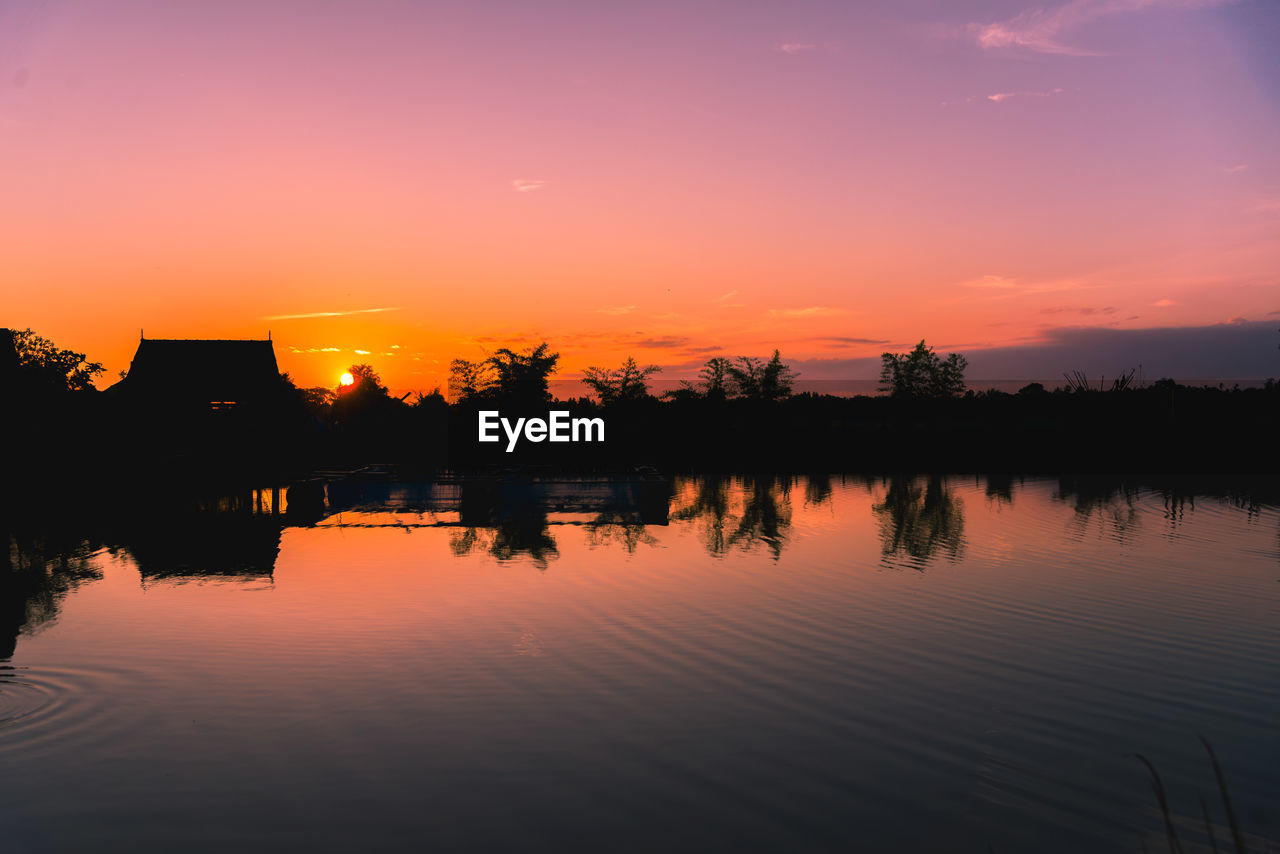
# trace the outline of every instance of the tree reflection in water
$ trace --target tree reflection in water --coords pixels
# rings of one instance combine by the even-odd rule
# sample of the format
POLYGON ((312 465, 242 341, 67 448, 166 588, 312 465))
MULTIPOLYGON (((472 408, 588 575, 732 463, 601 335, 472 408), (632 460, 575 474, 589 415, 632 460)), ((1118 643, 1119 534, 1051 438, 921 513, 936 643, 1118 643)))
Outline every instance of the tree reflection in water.
POLYGON ((747 489, 741 518, 729 541, 731 545, 741 543, 748 546, 757 541, 764 542, 775 559, 779 558, 791 525, 790 489, 791 481, 787 478, 759 478, 751 478, 746 484, 747 489))
POLYGON ((1077 536, 1084 536, 1095 518, 1104 533, 1119 541, 1125 540, 1139 524, 1139 517, 1135 502, 1141 491, 1133 484, 1109 479, 1087 478, 1061 478, 1054 499, 1071 506, 1074 511, 1071 527, 1077 536))
POLYGON ((614 544, 621 546, 628 554, 634 554, 639 545, 658 546, 658 539, 648 532, 645 524, 637 514, 611 511, 602 513, 585 526, 588 547, 593 549, 614 544))
POLYGON ((700 527, 702 540, 710 554, 721 555, 728 549, 726 531, 730 517, 729 478, 716 476, 692 477, 677 488, 670 516, 673 521, 695 522, 700 527))
MULTIPOLYGON (((628 554, 660 545, 662 535, 649 526, 681 525, 692 531, 709 554, 715 557, 761 549, 777 560, 792 539, 792 491, 803 495, 804 508, 831 504, 833 492, 832 477, 727 476, 709 475, 642 484, 642 488, 590 479, 560 482, 556 490, 504 489, 488 481, 466 482, 455 493, 421 484, 383 486, 386 496, 349 490, 353 503, 335 503, 323 488, 290 487, 286 509, 274 490, 257 490, 193 502, 178 494, 144 505, 142 498, 59 505, 59 510, 36 513, 17 500, 0 507, 0 659, 11 657, 18 637, 55 620, 64 597, 83 582, 102 577, 97 556, 104 550, 131 558, 145 583, 150 579, 271 580, 284 527, 312 524, 346 508, 396 513, 458 513, 456 522, 433 521, 423 527, 449 526, 448 545, 454 555, 484 554, 501 561, 527 560, 542 570, 560 554, 552 525, 578 525, 589 548, 621 548, 628 554)), ((1080 538, 1089 534, 1121 540, 1133 536, 1140 522, 1143 490, 1153 489, 1162 497, 1166 522, 1174 532, 1195 510, 1197 498, 1207 497, 1238 508, 1252 521, 1280 501, 1273 483, 1185 476, 1143 485, 1116 478, 1061 478, 1053 497, 1073 510, 1067 530, 1080 538)), ((940 557, 960 561, 966 545, 964 505, 943 476, 840 477, 840 484, 864 483, 880 533, 882 562, 921 568, 940 557)), ((1013 503, 1022 478, 990 474, 974 483, 996 509, 1013 503)))
POLYGON ((63 530, 34 525, 8 525, 9 519, 0 519, 0 661, 13 657, 19 635, 33 632, 56 619, 62 602, 68 593, 84 582, 103 577, 90 557, 101 547, 96 541, 63 530))
POLYGON ((810 474, 804 480, 805 506, 820 506, 830 501, 833 491, 831 476, 827 474, 810 474))
POLYGON ((512 492, 500 500, 492 483, 464 484, 459 503, 460 521, 463 527, 450 534, 450 547, 453 554, 459 556, 476 553, 487 553, 497 560, 509 561, 524 555, 539 569, 545 569, 549 561, 559 556, 558 546, 550 531, 547 506, 526 492, 512 492))
MULTIPOLYGON (((737 480, 721 476, 693 477, 677 487, 670 516, 672 520, 692 522, 699 527, 701 539, 710 554, 719 557, 734 549, 749 550, 762 543, 776 559, 782 552, 790 531, 792 514, 790 499, 791 478, 771 476, 752 476, 737 480)), ((820 500, 830 499, 829 483, 826 496, 820 500)))
POLYGON ((887 486, 883 501, 872 505, 872 510, 879 521, 884 562, 892 563, 900 559, 920 570, 940 553, 954 562, 962 557, 964 545, 964 525, 963 504, 941 477, 936 475, 924 478, 909 476, 892 476, 885 481, 887 486))
POLYGON ((539 569, 547 568, 549 561, 559 556, 557 543, 549 528, 546 513, 537 514, 507 514, 485 526, 471 525, 453 530, 450 534, 450 548, 455 557, 476 553, 486 553, 500 561, 510 561, 525 555, 539 569))
POLYGON ((1013 504, 1015 476, 1007 474, 990 474, 985 477, 985 495, 989 502, 999 507, 1013 504))

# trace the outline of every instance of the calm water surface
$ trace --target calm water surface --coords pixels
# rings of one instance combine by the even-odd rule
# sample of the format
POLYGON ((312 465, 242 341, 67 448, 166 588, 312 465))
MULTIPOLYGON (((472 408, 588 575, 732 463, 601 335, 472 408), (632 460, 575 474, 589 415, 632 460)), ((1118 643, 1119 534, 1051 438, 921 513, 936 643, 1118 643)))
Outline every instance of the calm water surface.
POLYGON ((0 527, 9 545, 0 602, 0 806, 6 850, 798 850, 1040 852, 1168 850, 1141 752, 1159 769, 1188 851, 1207 850, 1202 792, 1220 845, 1230 833, 1200 732, 1215 745, 1252 851, 1278 850, 1280 808, 1280 511, 1243 488, 1210 495, 1113 484, 996 478, 693 479, 668 486, 576 484, 479 491, 431 485, 333 486, 324 500, 261 493, 230 497, 188 514, 162 493, 115 511, 111 522, 42 519, 29 513, 0 527))

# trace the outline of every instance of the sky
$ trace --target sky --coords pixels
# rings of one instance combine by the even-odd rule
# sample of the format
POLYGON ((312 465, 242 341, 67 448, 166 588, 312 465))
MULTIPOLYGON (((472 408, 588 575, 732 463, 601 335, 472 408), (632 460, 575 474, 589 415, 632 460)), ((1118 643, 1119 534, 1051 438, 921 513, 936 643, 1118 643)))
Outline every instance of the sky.
POLYGON ((1078 0, 736 2, 6 2, 0 6, 0 325, 32 329, 107 365, 103 387, 128 365, 141 331, 153 338, 264 338, 270 331, 281 367, 302 385, 332 385, 350 363, 368 362, 399 392, 447 384, 448 361, 549 340, 566 376, 631 357, 689 377, 708 356, 781 352, 811 378, 873 376, 880 352, 907 350, 923 337, 940 352, 963 352, 988 376, 1041 378, 1080 368, 1114 374, 1140 359, 1154 375, 1280 377, 1280 51, 1280 5, 1270 0, 1078 0))

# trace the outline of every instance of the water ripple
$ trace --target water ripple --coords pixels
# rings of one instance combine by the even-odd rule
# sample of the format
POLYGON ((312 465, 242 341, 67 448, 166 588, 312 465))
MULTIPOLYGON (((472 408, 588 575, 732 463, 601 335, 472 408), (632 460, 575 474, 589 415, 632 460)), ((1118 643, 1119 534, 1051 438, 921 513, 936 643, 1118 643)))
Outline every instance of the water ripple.
POLYGON ((111 718, 106 713, 111 703, 112 687, 124 679, 124 671, 59 667, 17 665, 0 663, 0 756, 17 751, 27 752, 53 749, 62 752, 106 741, 111 735, 111 728, 103 724, 111 718))

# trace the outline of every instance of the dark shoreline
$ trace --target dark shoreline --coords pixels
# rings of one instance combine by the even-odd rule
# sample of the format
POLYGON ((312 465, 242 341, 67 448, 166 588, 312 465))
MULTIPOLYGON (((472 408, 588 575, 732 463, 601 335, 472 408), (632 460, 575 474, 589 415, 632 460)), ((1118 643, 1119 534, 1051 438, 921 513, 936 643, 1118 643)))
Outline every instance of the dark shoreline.
POLYGON ((6 460, 0 468, 6 482, 181 481, 204 483, 299 479, 318 469, 354 469, 373 464, 390 465, 414 479, 445 472, 476 473, 521 466, 564 473, 628 472, 642 465, 666 472, 871 472, 1057 474, 1280 474, 1280 387, 1235 390, 1168 385, 1116 392, 979 393, 949 400, 797 395, 777 402, 646 399, 604 407, 590 400, 551 401, 521 406, 494 402, 452 406, 433 398, 414 405, 383 397, 365 407, 313 412, 291 401, 268 410, 229 413, 132 407, 110 394, 69 394, 29 403, 4 421, 6 460), (544 417, 553 409, 606 421, 604 443, 520 443, 508 454, 505 441, 486 445, 477 441, 477 412, 496 409, 506 417, 544 417))

